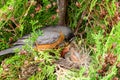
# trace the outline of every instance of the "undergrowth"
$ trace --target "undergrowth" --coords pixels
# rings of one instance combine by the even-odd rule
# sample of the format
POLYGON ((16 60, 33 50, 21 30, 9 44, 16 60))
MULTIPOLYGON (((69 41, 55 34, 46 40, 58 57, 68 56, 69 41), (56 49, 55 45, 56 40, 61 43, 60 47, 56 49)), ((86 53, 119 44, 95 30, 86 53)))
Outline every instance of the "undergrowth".
MULTIPOLYGON (((91 58, 92 58, 91 63, 89 67, 88 74, 84 75, 85 71, 84 67, 79 70, 74 70, 76 71, 70 70, 66 71, 66 73, 63 80, 96 80, 115 80, 120 79, 120 72, 119 74, 120 68, 119 64, 120 60, 120 39, 119 35, 120 33, 120 21, 119 23, 120 17, 119 19, 120 13, 120 2, 117 0, 87 0, 89 1, 83 0, 70 0, 69 3, 67 11, 68 17, 68 23, 74 31, 78 38, 82 36, 85 40, 85 42, 86 46, 92 50, 90 54, 91 58)), ((56 0, 42 0, 39 2, 37 2, 33 0, 3 0, 1 1, 0 2, 0 50, 3 50, 12 46, 12 42, 13 43, 19 38, 28 33, 33 32, 34 35, 36 30, 44 26, 49 25, 57 25, 58 19, 56 0)), ((55 69, 54 61, 58 59, 59 57, 60 50, 52 50, 43 52, 39 52, 39 53, 33 50, 30 46, 26 45, 27 46, 23 47, 23 51, 18 52, 17 50, 17 54, 10 56, 0 56, 0 60, 1 64, 0 69, 0 79, 3 80, 26 79, 31 80, 56 80, 55 69), (24 49, 28 51, 29 52, 25 52, 24 49), (53 54, 48 54, 51 52, 53 54)), ((33 38, 33 42, 38 35, 37 35, 33 38)), ((41 30, 40 33, 38 34, 41 34, 41 30)))

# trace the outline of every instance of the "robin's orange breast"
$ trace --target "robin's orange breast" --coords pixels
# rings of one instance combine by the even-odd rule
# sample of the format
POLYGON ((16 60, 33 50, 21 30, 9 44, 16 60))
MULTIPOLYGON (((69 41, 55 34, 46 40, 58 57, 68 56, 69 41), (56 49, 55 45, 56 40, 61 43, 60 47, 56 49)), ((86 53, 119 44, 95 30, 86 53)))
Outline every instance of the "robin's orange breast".
POLYGON ((56 41, 48 44, 37 44, 37 42, 34 48, 37 52, 38 51, 50 49, 54 48, 64 41, 64 37, 65 38, 63 33, 61 32, 60 31, 60 35, 56 41))

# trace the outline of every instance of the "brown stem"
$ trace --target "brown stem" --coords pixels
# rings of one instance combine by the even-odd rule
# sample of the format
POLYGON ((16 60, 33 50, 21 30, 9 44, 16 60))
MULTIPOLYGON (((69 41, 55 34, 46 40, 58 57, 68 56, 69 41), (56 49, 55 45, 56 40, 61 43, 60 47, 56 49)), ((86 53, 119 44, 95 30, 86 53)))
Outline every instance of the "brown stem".
POLYGON ((86 14, 88 12, 84 11, 82 14, 82 15, 77 24, 75 31, 75 35, 77 35, 79 28, 80 27, 83 20, 83 18, 86 14))
POLYGON ((59 20, 58 25, 60 25, 65 26, 66 24, 65 17, 66 19, 66 10, 67 4, 67 0, 57 0, 58 10, 59 10, 58 14, 59 16, 59 20))

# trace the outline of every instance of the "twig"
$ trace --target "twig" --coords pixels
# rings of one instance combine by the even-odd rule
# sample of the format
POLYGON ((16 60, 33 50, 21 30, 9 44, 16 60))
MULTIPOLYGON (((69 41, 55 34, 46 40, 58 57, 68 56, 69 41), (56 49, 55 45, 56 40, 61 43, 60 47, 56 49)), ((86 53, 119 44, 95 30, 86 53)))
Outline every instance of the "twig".
POLYGON ((81 16, 81 17, 78 22, 77 25, 76 29, 75 30, 75 35, 77 35, 79 28, 80 27, 83 20, 83 18, 87 13, 88 12, 84 11, 81 16))

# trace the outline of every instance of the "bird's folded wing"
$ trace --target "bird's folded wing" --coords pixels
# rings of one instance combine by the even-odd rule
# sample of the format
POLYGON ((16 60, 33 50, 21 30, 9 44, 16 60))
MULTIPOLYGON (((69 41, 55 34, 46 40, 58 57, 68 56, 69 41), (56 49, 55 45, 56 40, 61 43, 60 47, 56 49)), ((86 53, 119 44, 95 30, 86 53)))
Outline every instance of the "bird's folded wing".
POLYGON ((21 45, 25 45, 27 43, 25 41, 32 35, 29 34, 27 35, 26 35, 19 39, 13 44, 14 46, 21 45))
MULTIPOLYGON (((62 32, 64 34, 65 38, 65 39, 69 39, 73 37, 73 34, 70 28, 69 27, 59 26, 50 26, 48 27, 44 27, 40 29, 44 32, 43 33, 42 36, 39 36, 36 41, 37 43, 42 44, 47 44, 52 43, 58 39, 60 35, 59 33, 62 32)), ((13 44, 14 45, 25 45, 26 44, 26 40, 30 37, 31 37, 31 34, 30 34, 23 36, 23 37, 13 44)), ((37 32, 40 30, 36 31, 37 32)))
MULTIPOLYGON (((36 44, 34 48, 34 49, 38 51, 50 49, 55 48, 63 42, 65 37, 63 33, 61 32, 58 34, 59 33, 55 33, 59 35, 55 35, 55 37, 53 33, 53 35, 51 34, 53 36, 48 38, 47 38, 45 42, 47 41, 48 42, 44 44, 36 43, 36 44), (50 41, 51 41, 51 42, 50 43, 50 41)), ((50 32, 52 33, 54 32, 50 32)), ((45 39, 45 38, 44 37, 44 39, 45 39)), ((38 40, 39 40, 39 39, 38 38, 38 40)), ((40 40, 41 40, 41 39, 40 38, 40 40)))
MULTIPOLYGON (((40 37, 39 35, 37 39, 36 38, 36 43, 41 44, 48 44, 53 43, 59 38, 60 34, 61 33, 49 31, 43 31, 43 33, 40 37)), ((14 45, 23 45, 27 44, 27 40, 31 37, 30 33, 29 35, 26 35, 24 36, 13 44, 14 45)), ((30 43, 29 41, 28 43, 30 43)))
POLYGON ((42 36, 39 36, 36 41, 36 43, 41 44, 47 44, 54 43, 56 41, 58 41, 56 40, 60 37, 60 33, 58 32, 48 31, 44 31, 42 36))

